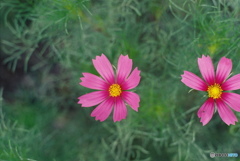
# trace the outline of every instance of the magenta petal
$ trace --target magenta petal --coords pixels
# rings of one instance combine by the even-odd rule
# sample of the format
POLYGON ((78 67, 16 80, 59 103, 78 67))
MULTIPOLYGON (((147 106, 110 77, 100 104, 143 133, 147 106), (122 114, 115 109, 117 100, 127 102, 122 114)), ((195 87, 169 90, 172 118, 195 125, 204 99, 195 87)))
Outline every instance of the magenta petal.
POLYGON ((227 104, 230 106, 228 107, 230 107, 236 111, 240 112, 240 95, 235 93, 227 93, 223 92, 221 96, 223 101, 227 104))
POLYGON ((114 82, 114 72, 111 64, 107 58, 103 53, 101 56, 96 56, 96 60, 93 59, 93 64, 95 68, 98 72, 105 80, 111 84, 115 83, 114 82))
POLYGON ((118 61, 117 74, 117 83, 120 84, 128 77, 132 69, 132 59, 129 59, 128 55, 125 56, 121 55, 120 56, 118 61))
POLYGON ((225 82, 221 85, 223 86, 221 86, 224 91, 231 90, 235 90, 240 89, 240 74, 236 74, 238 75, 235 75, 230 78, 225 82))
POLYGON ((140 72, 137 67, 132 71, 132 72, 128 78, 127 77, 126 81, 121 84, 123 90, 129 90, 134 88, 139 84, 141 76, 140 77, 140 72))
POLYGON ((139 95, 133 92, 125 91, 122 93, 122 97, 125 102, 130 105, 130 106, 133 110, 138 111, 138 110, 140 99, 139 95))
POLYGON ((216 83, 221 84, 222 84, 223 81, 226 80, 230 73, 232 69, 232 63, 231 59, 230 59, 223 57, 222 57, 219 62, 217 67, 216 76, 216 83))
POLYGON ((220 99, 216 99, 217 106, 218 112, 222 120, 228 125, 232 124, 235 125, 235 121, 236 122, 238 121, 235 115, 231 109, 220 99))
POLYGON ((214 84, 214 79, 215 75, 214 72, 214 68, 211 58, 208 56, 206 56, 202 55, 202 58, 198 58, 198 63, 199 69, 205 81, 210 85, 214 84))
POLYGON ((122 121, 121 120, 126 118, 127 114, 127 110, 126 106, 123 101, 119 96, 118 98, 117 96, 115 105, 114 109, 114 113, 113 118, 114 122, 118 121, 122 121))
POLYGON ((195 74, 188 71, 184 71, 184 73, 185 74, 181 75, 182 79, 181 81, 187 86, 196 90, 205 91, 207 90, 207 84, 201 79, 196 75, 195 74))
POLYGON ((95 120, 100 120, 101 122, 107 119, 109 116, 112 110, 114 104, 114 100, 111 98, 109 98, 103 102, 95 108, 91 114, 92 117, 95 117, 95 120))
POLYGON ((200 108, 201 109, 199 109, 197 114, 200 119, 201 117, 200 122, 202 122, 203 126, 207 124, 211 119, 213 115, 214 111, 214 100, 212 98, 208 98, 205 102, 200 108))
POLYGON ((105 100, 108 96, 108 92, 106 91, 97 91, 93 92, 83 95, 78 98, 79 100, 78 104, 82 104, 82 107, 90 107, 98 104, 105 100))
POLYGON ((105 90, 109 87, 108 83, 107 83, 101 78, 93 74, 89 73, 82 73, 84 77, 80 78, 81 81, 83 81, 79 84, 81 85, 88 88, 93 89, 101 90, 105 90))

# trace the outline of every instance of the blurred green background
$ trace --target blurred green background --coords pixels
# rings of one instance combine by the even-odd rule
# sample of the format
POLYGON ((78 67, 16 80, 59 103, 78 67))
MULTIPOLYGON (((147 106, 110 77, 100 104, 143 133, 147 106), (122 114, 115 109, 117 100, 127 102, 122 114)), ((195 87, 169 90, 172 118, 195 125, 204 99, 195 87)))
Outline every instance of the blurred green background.
MULTIPOLYGON (((240 1, 236 0, 0 0, 0 131, 0 161, 160 161, 192 161, 215 160, 229 160, 240 161, 239 157, 235 158, 210 158, 209 153, 240 153, 240 124, 228 126, 220 118, 217 112, 206 126, 202 126, 197 115, 197 111, 206 98, 206 92, 192 91, 180 81, 184 70, 188 70, 200 76, 197 64, 197 58, 203 54, 211 56, 215 65, 223 55, 233 60, 233 74, 240 73, 240 1), (119 56, 128 54, 133 61, 135 67, 140 68, 142 78, 140 84, 134 91, 140 95, 141 99, 139 113, 129 108, 127 119, 114 123, 111 117, 102 123, 89 116, 94 107, 84 108, 77 104, 79 96, 92 91, 79 85, 82 71, 97 74, 92 64, 92 59, 101 53, 105 54, 115 66, 119 56)), ((240 114, 235 112, 239 120, 240 114)), ((236 93, 240 93, 239 89, 236 93)))

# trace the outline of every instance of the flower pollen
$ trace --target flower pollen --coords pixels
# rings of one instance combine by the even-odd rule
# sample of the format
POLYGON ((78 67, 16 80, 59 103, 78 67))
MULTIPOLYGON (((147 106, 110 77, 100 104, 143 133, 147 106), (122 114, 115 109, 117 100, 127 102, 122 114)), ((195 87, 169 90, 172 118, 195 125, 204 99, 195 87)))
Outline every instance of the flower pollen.
POLYGON ((120 95, 122 92, 122 90, 119 84, 112 84, 109 88, 109 95, 112 97, 116 97, 120 96, 120 95))
POLYGON ((213 85, 208 86, 208 91, 207 89, 208 95, 208 96, 214 98, 212 99, 217 99, 221 98, 222 91, 223 91, 220 85, 216 83, 213 85))

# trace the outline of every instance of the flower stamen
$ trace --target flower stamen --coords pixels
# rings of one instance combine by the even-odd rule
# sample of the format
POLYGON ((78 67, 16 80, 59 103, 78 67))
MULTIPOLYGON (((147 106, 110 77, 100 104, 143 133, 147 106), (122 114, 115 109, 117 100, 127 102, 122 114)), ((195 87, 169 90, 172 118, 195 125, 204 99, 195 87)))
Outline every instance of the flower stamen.
POLYGON ((109 95, 113 97, 117 97, 121 95, 122 91, 122 90, 119 84, 112 84, 109 88, 109 95))
POLYGON ((212 99, 217 99, 221 98, 222 91, 223 91, 220 85, 216 83, 213 85, 208 86, 208 91, 207 89, 208 95, 208 96, 214 98, 212 99))

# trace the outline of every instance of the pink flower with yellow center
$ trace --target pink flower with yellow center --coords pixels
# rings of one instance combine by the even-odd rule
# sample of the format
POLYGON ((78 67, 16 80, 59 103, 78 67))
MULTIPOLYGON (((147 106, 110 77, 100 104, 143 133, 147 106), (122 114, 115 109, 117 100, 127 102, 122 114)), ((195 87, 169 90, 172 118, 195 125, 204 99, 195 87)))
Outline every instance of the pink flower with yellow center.
POLYGON ((215 107, 216 108, 222 120, 228 125, 232 124, 234 125, 238 120, 230 108, 236 111, 240 112, 240 95, 235 93, 227 92, 224 91, 228 91, 240 89, 240 74, 235 75, 228 79, 229 76, 232 69, 232 60, 224 57, 223 56, 220 60, 217 67, 216 73, 215 75, 214 66, 210 57, 202 55, 202 58, 198 58, 198 64, 201 74, 204 79, 203 80, 194 74, 188 71, 184 71, 181 81, 187 86, 196 90, 202 91, 206 91, 208 94, 208 98, 203 105, 199 109, 197 114, 200 119, 200 123, 201 121, 204 127, 211 119, 213 115, 215 107))
POLYGON ((113 109, 113 118, 114 122, 119 121, 126 118, 127 114, 126 102, 133 110, 138 111, 140 97, 135 93, 127 90, 133 89, 139 84, 140 80, 140 72, 137 67, 131 72, 132 68, 132 60, 127 56, 120 55, 116 72, 115 74, 111 64, 107 58, 103 53, 101 56, 96 56, 96 60, 92 59, 95 68, 102 77, 99 77, 90 73, 83 73, 84 77, 80 78, 82 82, 79 84, 88 88, 99 90, 83 95, 78 98, 79 100, 78 104, 80 104, 84 107, 89 107, 93 106, 98 105, 93 111, 90 115, 97 120, 103 121, 107 119, 112 111, 113 109))

